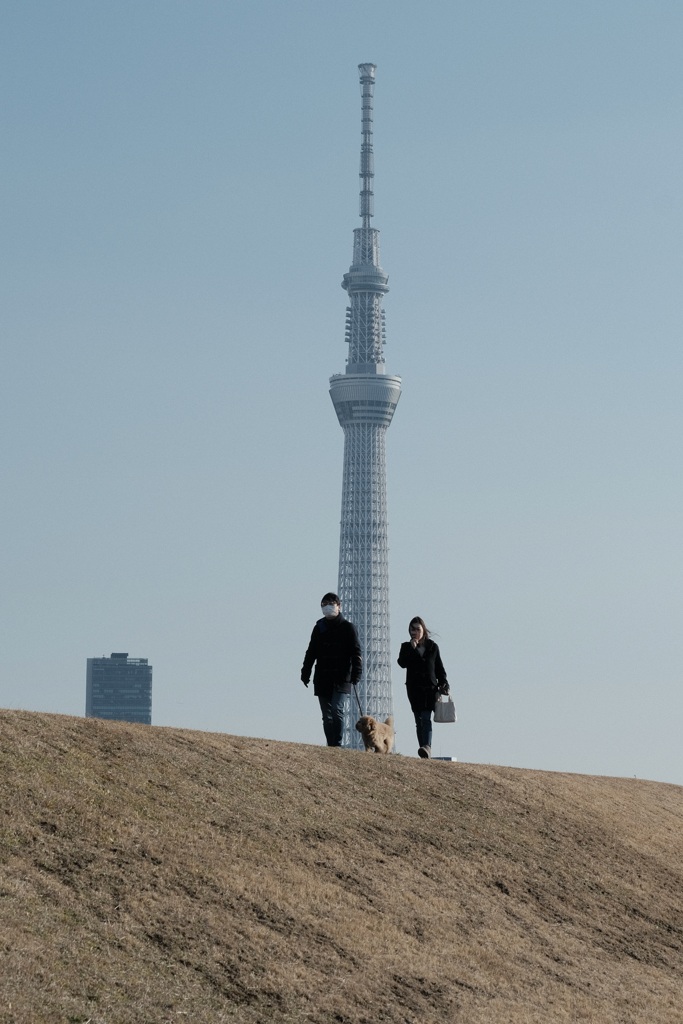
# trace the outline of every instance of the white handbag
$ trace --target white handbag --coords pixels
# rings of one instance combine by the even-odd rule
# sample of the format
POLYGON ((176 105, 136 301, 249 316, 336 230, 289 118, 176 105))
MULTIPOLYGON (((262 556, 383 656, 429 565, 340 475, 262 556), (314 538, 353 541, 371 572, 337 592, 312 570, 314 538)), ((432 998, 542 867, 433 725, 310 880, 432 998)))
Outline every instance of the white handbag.
POLYGON ((435 723, 452 723, 457 721, 457 717, 455 705, 451 697, 440 695, 438 698, 435 706, 433 719, 435 723))

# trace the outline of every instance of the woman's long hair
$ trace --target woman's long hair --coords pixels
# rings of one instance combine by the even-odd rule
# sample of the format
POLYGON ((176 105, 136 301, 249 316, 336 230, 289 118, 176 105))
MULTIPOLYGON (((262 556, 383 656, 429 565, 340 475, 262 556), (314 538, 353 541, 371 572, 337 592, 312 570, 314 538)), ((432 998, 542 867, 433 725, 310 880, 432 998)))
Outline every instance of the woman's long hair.
POLYGON ((423 632, 423 636, 420 641, 421 642, 425 641, 429 638, 430 634, 423 619, 418 616, 411 618, 409 625, 409 632, 410 630, 410 626, 417 625, 421 626, 423 632))

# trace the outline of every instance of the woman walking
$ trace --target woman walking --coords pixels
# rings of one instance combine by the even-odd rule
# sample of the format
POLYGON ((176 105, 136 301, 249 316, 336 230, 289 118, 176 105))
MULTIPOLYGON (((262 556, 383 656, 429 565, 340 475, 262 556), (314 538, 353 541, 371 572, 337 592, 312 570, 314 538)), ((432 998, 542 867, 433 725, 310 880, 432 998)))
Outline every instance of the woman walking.
POLYGON ((429 632, 422 618, 414 617, 409 624, 410 640, 401 644, 398 660, 399 666, 406 669, 406 685, 408 698, 414 715, 419 746, 418 755, 423 758, 431 758, 432 726, 432 715, 439 694, 448 694, 450 689, 438 646, 430 637, 429 632))

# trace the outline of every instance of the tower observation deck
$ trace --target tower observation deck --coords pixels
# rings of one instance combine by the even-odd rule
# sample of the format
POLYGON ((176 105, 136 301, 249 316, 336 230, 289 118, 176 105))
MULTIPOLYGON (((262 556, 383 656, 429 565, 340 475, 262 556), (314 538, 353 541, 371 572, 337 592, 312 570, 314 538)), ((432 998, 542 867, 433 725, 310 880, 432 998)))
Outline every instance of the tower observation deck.
MULTIPOLYGON (((376 66, 362 63, 359 67, 362 102, 360 174, 360 227, 354 230, 353 261, 341 284, 350 297, 346 313, 346 341, 349 347, 345 373, 330 377, 330 393, 344 436, 344 445, 338 590, 345 616, 356 625, 362 649, 364 669, 358 692, 363 712, 382 719, 393 713, 389 619, 388 534, 386 490, 386 434, 400 396, 401 378, 387 375, 384 362, 385 322, 382 300, 388 289, 388 277, 380 266, 379 231, 371 226, 374 204, 373 102, 376 66)), ((363 741, 354 726, 359 711, 354 701, 349 710, 344 730, 343 746, 361 749, 363 741)))

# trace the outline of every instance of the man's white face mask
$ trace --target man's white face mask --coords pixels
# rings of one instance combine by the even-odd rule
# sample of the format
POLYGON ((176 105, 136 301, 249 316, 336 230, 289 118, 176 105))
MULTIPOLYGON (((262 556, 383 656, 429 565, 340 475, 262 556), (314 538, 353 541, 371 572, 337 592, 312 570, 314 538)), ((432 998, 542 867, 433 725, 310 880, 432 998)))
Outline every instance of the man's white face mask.
POLYGON ((321 607, 322 612, 325 618, 330 619, 336 617, 339 611, 339 607, 335 604, 327 604, 321 607))

